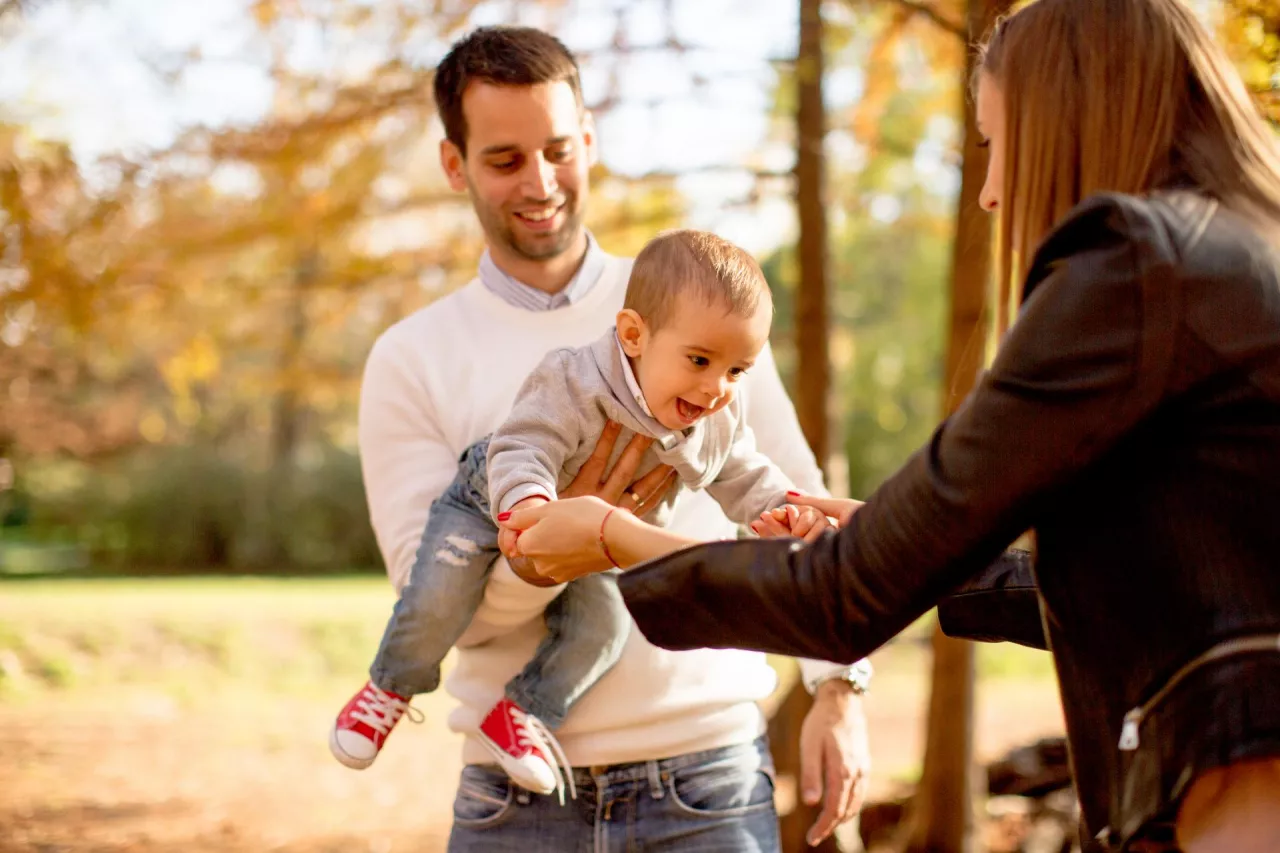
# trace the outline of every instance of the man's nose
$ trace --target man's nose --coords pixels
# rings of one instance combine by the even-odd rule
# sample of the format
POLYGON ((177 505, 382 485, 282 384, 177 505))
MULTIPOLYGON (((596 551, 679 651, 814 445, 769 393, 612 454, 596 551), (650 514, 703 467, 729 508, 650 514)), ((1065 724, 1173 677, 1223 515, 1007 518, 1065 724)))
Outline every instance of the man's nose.
POLYGON ((546 160, 544 156, 539 154, 530 158, 524 174, 525 192, 528 197, 534 199, 548 199, 552 197, 558 188, 555 165, 546 160))

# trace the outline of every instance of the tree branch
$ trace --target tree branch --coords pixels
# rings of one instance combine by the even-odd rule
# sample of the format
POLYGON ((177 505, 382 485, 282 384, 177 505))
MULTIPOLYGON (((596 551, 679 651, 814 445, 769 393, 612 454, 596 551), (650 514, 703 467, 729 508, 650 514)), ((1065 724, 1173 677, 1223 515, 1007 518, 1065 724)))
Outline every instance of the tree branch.
POLYGON ((910 10, 914 13, 923 15, 937 26, 967 42, 969 38, 969 34, 964 26, 945 17, 930 5, 919 0, 892 0, 895 4, 910 10))
POLYGON ((743 165, 727 164, 703 164, 698 166, 677 170, 654 169, 634 176, 610 171, 604 178, 630 184, 642 184, 657 180, 670 180, 700 174, 745 174, 757 179, 790 179, 794 177, 794 169, 772 170, 743 165))

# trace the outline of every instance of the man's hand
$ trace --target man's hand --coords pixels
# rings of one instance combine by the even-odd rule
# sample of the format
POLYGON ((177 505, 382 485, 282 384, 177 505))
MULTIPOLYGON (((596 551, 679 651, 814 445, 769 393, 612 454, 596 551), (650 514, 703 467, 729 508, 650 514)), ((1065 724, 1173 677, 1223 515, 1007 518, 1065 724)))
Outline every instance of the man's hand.
MULTIPOLYGON (((614 421, 607 421, 591 455, 568 486, 559 493, 559 499, 587 496, 596 496, 611 504, 643 516, 656 507, 661 498, 676 482, 674 469, 667 465, 659 465, 637 479, 635 476, 645 452, 654 439, 637 434, 630 439, 610 471, 608 464, 622 427, 614 421)), ((520 555, 514 531, 503 529, 499 536, 499 549, 506 555, 513 573, 529 584, 542 587, 555 586, 558 582, 537 574, 530 560, 520 555)), ((602 566, 608 566, 605 558, 601 555, 602 566)))
POLYGON ((621 426, 614 421, 607 421, 592 453, 573 480, 560 494, 559 498, 566 498, 591 495, 642 517, 656 506, 661 497, 675 482, 674 469, 667 465, 659 465, 637 479, 636 474, 645 452, 653 441, 650 437, 636 434, 627 443, 612 469, 608 470, 608 462, 621 431, 621 426))
POLYGON ((851 685, 843 681, 834 680, 820 684, 814 698, 814 704, 803 722, 800 737, 800 769, 801 797, 805 803, 812 806, 822 802, 822 811, 805 837, 810 845, 816 845, 831 834, 838 825, 856 816, 862 807, 869 783, 870 759, 866 720, 861 696, 855 694, 851 685))

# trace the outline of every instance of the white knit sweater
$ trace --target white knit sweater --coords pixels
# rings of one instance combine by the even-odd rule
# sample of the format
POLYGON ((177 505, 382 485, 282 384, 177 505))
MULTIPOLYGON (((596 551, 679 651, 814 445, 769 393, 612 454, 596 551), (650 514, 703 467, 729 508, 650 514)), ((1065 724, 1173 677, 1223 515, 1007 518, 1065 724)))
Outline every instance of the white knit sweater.
MULTIPOLYGON (((553 348, 586 345, 611 326, 622 303, 631 260, 610 257, 600 280, 579 301, 554 311, 530 312, 505 303, 476 280, 396 324, 377 340, 366 366, 359 410, 359 444, 373 527, 392 582, 399 590, 407 580, 432 502, 454 478, 460 452, 503 422, 527 373, 553 348)), ((633 629, 618 664, 574 707, 557 737, 574 766, 633 762, 749 741, 764 728, 756 703, 776 685, 773 672, 759 653, 719 650, 669 652, 652 646, 633 629)), ((562 587, 543 589, 523 583, 500 558, 488 584, 484 601, 458 646, 458 662, 444 686, 461 703, 448 720, 452 729, 470 735, 503 692, 503 686, 530 659, 545 630, 540 614, 562 587)), ((768 349, 743 383, 748 421, 762 450, 803 490, 821 492, 821 475, 805 442, 768 349)), ((707 494, 695 493, 680 505, 669 528, 707 539, 730 537, 734 529, 707 494)), ((463 760, 478 763, 487 760, 487 752, 468 736, 463 760)))

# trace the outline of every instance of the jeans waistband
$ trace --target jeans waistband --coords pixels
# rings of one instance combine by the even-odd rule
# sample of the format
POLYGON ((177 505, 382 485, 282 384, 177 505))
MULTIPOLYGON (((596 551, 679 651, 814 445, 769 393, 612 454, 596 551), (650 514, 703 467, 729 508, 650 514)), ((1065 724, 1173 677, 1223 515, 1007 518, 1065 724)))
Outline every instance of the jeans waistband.
POLYGON ((683 754, 669 758, 630 763, 572 768, 576 785, 580 787, 589 786, 603 787, 614 784, 653 778, 663 773, 720 760, 729 759, 736 755, 760 755, 764 766, 772 768, 772 763, 766 736, 762 735, 752 742, 683 754))

